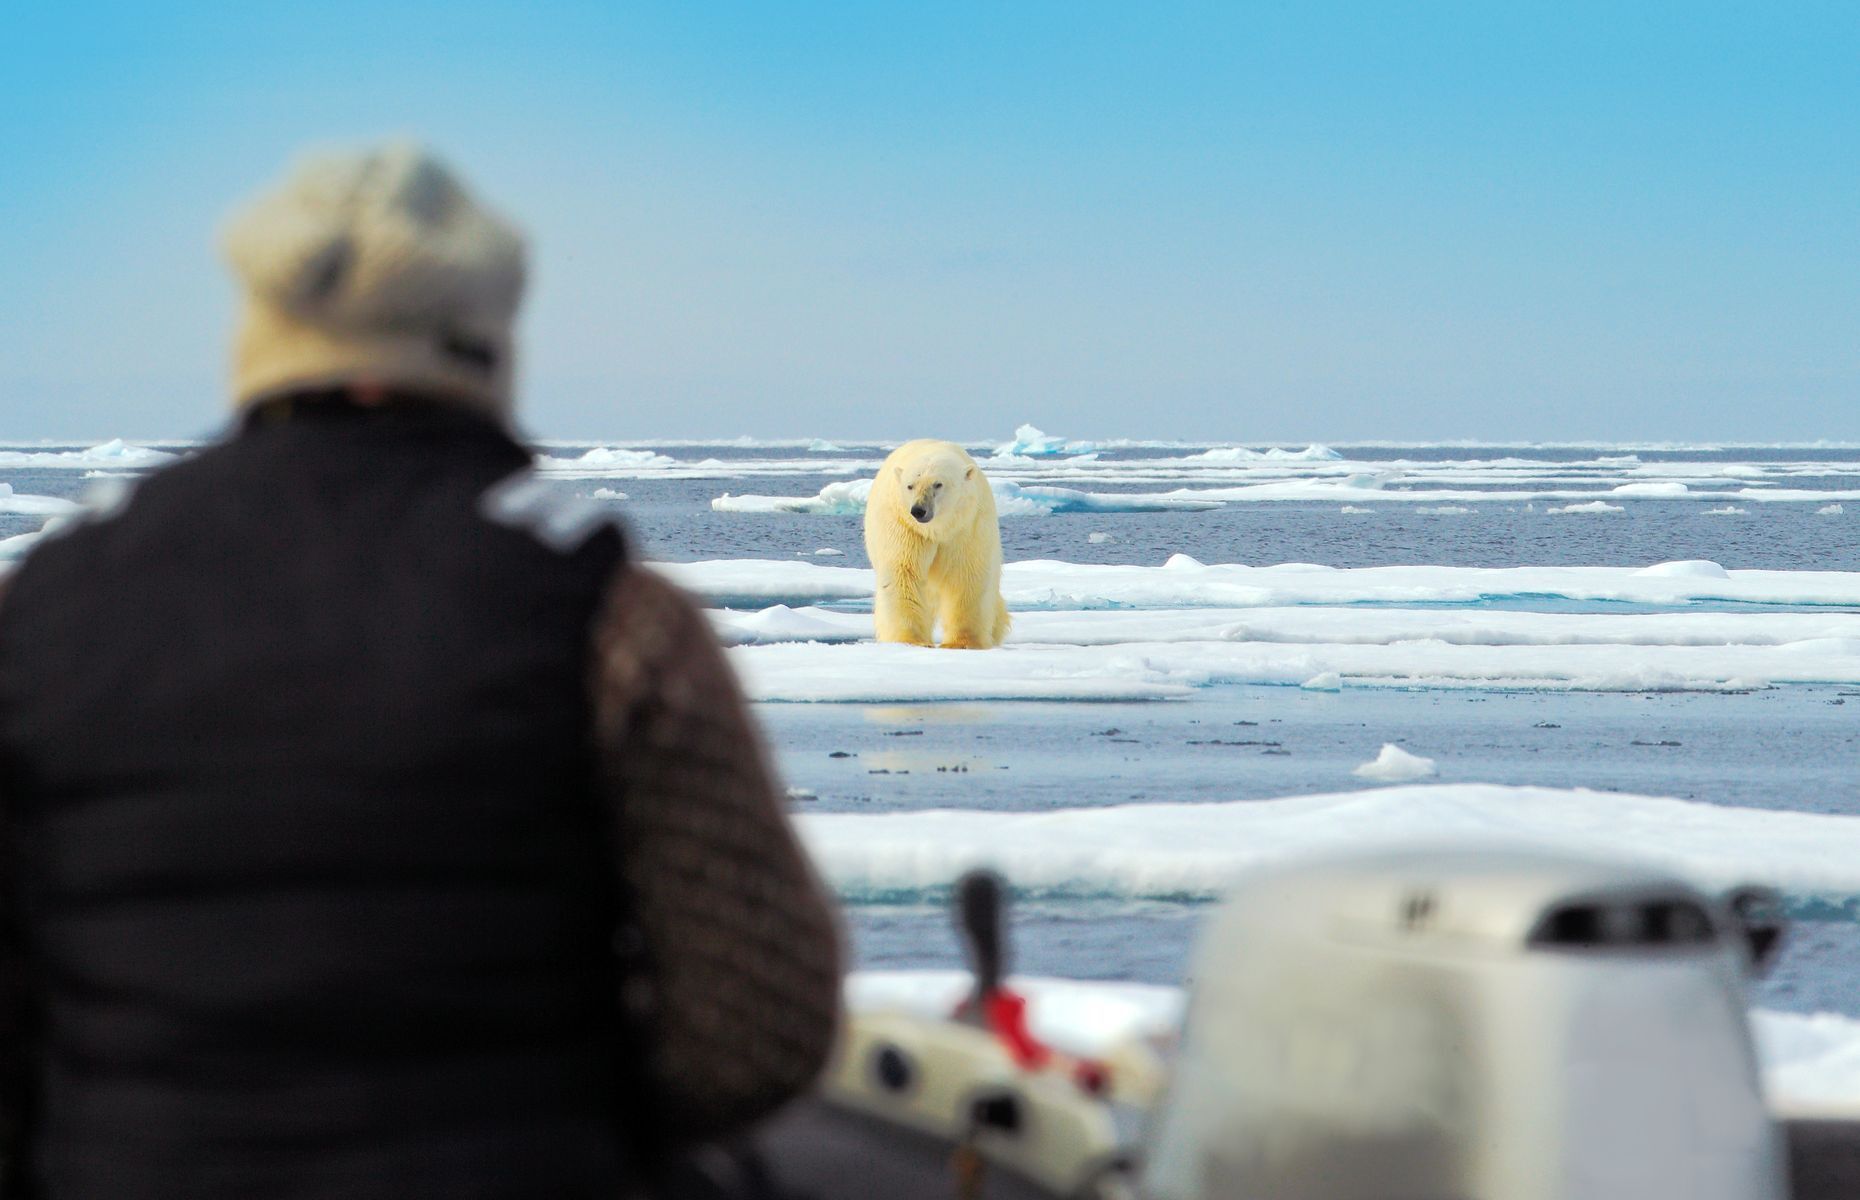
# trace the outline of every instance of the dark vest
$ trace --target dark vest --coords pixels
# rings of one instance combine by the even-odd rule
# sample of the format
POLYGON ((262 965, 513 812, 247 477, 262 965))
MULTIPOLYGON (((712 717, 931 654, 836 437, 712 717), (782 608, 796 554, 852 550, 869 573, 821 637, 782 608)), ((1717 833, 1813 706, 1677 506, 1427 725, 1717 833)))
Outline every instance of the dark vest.
POLYGON ((266 422, 147 479, 122 511, 45 541, 16 572, 0 613, 0 791, 10 889, 23 931, 33 1012, 26 1176, 49 1198, 525 1198, 615 1195, 621 1185, 624 1063, 617 1026, 611 839, 592 784, 588 679, 591 624, 623 554, 616 531, 583 531, 557 548, 482 513, 487 488, 528 466, 529 454, 496 428, 466 414, 410 403, 368 412, 324 402, 266 422))

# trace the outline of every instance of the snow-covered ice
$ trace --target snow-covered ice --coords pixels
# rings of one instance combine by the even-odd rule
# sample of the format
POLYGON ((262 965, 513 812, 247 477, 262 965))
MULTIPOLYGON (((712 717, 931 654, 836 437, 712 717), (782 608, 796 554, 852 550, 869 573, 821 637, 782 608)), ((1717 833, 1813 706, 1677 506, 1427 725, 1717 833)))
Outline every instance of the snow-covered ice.
MULTIPOLYGON (((1031 560, 1006 564, 1003 575, 1004 596, 1015 613, 1038 609, 1244 607, 1322 604, 1478 604, 1507 599, 1620 602, 1648 606, 1680 606, 1702 601, 1763 605, 1860 605, 1860 571, 1724 570, 1708 575, 1651 568, 1596 566, 1507 567, 1395 566, 1336 569, 1306 564, 1203 564, 1186 555, 1175 555, 1160 567, 1031 560)), ((724 606, 753 607, 768 603, 804 604, 830 600, 870 600, 874 588, 871 570, 752 558, 662 564, 662 569, 683 586, 724 606)))
POLYGON ((1562 506, 1545 508, 1547 514, 1591 514, 1625 512, 1624 506, 1610 504, 1604 501, 1597 500, 1585 503, 1573 503, 1562 506))
POLYGON ((1203 900, 1219 895, 1246 869, 1321 853, 1387 845, 1531 845, 1653 865, 1715 889, 1749 881, 1776 886, 1793 896, 1848 902, 1860 896, 1860 817, 1737 808, 1676 799, 1568 789, 1466 783, 1405 785, 1264 801, 1138 804, 1031 812, 933 810, 875 814, 803 814, 798 818, 804 840, 824 876, 843 897, 858 902, 909 900, 935 894, 972 868, 992 866, 1024 893, 1049 896, 1203 900))
POLYGON ((0 514, 30 516, 56 516, 74 513, 81 507, 78 503, 64 498, 15 492, 10 484, 0 482, 0 514))

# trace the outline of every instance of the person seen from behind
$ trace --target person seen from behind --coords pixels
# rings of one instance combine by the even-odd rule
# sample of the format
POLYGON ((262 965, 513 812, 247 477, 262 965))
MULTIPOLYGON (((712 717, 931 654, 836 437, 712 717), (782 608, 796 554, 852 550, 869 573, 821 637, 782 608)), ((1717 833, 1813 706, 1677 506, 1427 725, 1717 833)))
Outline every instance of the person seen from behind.
POLYGON ((531 453, 512 436, 513 324, 526 273, 521 238, 421 149, 400 145, 310 160, 228 226, 224 248, 243 292, 232 370, 238 422, 226 439, 146 479, 126 501, 49 536, 0 587, 0 1143, 8 1194, 58 1200, 610 1198, 634 1193, 648 1162, 677 1147, 739 1131, 807 1088, 824 1064, 836 1022, 840 971, 836 919, 793 834, 734 678, 699 609, 637 561, 608 519, 530 474, 531 453))

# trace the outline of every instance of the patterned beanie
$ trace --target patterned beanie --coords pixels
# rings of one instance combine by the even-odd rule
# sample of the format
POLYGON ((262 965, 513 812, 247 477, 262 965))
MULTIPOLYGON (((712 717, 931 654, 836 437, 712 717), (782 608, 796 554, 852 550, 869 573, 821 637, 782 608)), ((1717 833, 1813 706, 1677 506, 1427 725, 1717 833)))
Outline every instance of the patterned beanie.
POLYGON ((416 145, 398 143, 362 152, 319 156, 301 162, 282 186, 236 214, 225 229, 222 248, 244 293, 231 366, 235 404, 244 407, 284 393, 365 381, 450 398, 506 420, 512 407, 513 325, 525 281, 525 251, 520 233, 478 205, 450 170, 416 145))

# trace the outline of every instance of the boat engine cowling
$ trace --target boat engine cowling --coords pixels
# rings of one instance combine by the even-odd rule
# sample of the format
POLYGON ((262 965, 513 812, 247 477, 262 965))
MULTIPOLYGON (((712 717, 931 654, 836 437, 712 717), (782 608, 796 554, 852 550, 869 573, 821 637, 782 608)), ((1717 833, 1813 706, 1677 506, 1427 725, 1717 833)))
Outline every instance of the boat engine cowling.
POLYGON ((1198 943, 1180 1052, 1146 1140, 1142 1192, 1154 1200, 1272 1197, 1278 1200, 1452 1200, 1779 1200, 1785 1193, 1780 1143, 1764 1106, 1747 1017, 1746 980, 1761 944, 1731 905, 1661 873, 1535 851, 1390 851, 1263 871, 1243 881, 1205 928, 1198 943))

